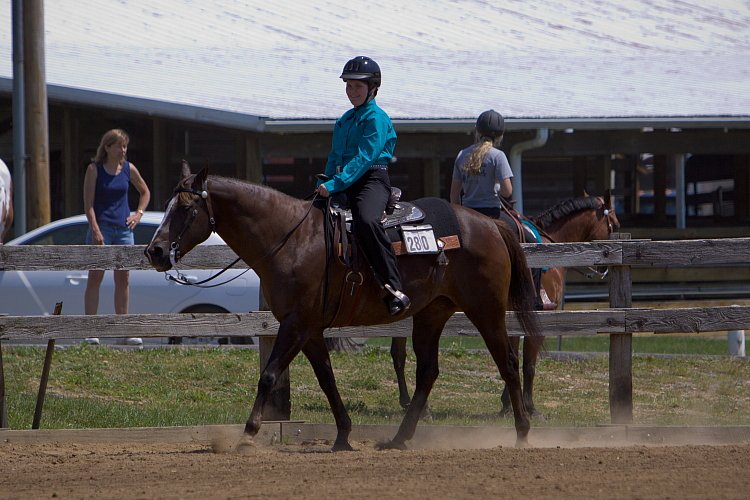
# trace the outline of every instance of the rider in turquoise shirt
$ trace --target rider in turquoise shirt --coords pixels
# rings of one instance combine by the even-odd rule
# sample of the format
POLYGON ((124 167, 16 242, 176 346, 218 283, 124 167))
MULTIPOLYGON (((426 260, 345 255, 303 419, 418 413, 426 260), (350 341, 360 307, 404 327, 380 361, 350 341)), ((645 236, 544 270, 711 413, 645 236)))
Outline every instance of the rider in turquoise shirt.
POLYGON ((337 121, 334 127, 331 149, 324 173, 331 179, 318 184, 317 193, 323 197, 343 192, 351 205, 353 223, 352 229, 373 271, 376 281, 387 292, 385 300, 389 313, 395 316, 407 310, 411 304, 408 296, 403 293, 401 279, 395 255, 381 220, 390 196, 391 188, 388 169, 396 143, 396 134, 389 116, 373 101, 381 84, 381 72, 377 63, 368 57, 358 56, 347 62, 340 77, 346 84, 346 94, 353 108, 345 112, 337 121))
POLYGON ((376 103, 374 99, 362 105, 350 109, 338 119, 334 127, 332 145, 324 173, 331 179, 324 183, 328 192, 333 194, 347 189, 374 165, 387 167, 393 155, 397 137, 390 118, 376 103))

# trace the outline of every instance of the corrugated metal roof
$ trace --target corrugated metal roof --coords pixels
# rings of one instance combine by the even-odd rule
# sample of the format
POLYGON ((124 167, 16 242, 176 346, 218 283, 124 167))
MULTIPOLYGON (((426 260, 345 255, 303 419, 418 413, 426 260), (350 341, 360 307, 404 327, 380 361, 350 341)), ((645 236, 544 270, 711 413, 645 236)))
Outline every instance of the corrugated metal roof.
MULTIPOLYGON (((380 63, 384 76, 378 102, 394 119, 469 119, 490 106, 509 117, 539 119, 618 117, 750 117, 750 0, 721 1, 615 0, 508 0, 498 5, 490 1, 383 0, 379 2, 262 0, 237 1, 57 0, 45 3, 46 68, 48 84, 122 96, 280 120, 333 119, 349 107, 338 76, 345 61, 353 55, 368 54, 380 63)), ((0 78, 12 78, 11 6, 8 0, 0 2, 0 78)))

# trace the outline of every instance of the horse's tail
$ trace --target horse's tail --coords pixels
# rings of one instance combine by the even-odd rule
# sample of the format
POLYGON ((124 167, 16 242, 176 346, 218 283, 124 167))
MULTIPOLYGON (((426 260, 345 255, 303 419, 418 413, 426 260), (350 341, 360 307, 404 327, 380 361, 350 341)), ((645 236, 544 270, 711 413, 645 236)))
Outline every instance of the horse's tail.
POLYGON ((496 225, 506 245, 510 257, 511 277, 509 296, 510 308, 515 311, 517 319, 526 335, 535 336, 540 336, 540 327, 535 314, 532 312, 535 310, 536 292, 531 273, 523 250, 515 234, 504 226, 500 220, 495 220, 496 225))

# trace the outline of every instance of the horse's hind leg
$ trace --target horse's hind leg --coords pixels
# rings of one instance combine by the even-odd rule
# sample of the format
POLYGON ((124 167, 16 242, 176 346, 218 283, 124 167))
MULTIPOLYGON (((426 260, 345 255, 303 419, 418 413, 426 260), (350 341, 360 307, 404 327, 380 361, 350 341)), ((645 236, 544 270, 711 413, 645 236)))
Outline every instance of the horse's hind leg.
MULTIPOLYGON (((544 419, 544 415, 536 409, 533 399, 533 390, 536 367, 538 356, 544 342, 544 337, 539 337, 525 336, 523 340, 523 357, 522 370, 523 390, 522 388, 523 399, 526 410, 530 416, 544 419)), ((506 384, 501 397, 502 407, 500 413, 502 416, 508 415, 512 409, 507 385, 506 384)), ((510 342, 517 357, 519 353, 519 343, 520 337, 511 337, 510 342)))
POLYGON ((413 327, 412 338, 417 361, 416 385, 414 394, 397 433, 391 442, 379 444, 381 448, 388 448, 405 449, 405 442, 413 437, 419 419, 427 403, 428 397, 439 373, 438 362, 439 341, 444 325, 455 311, 455 306, 450 302, 440 299, 421 311, 413 317, 413 327))
POLYGON ((465 309, 466 316, 477 328, 482 336, 493 359, 508 389, 513 410, 515 426, 517 435, 517 446, 524 446, 527 442, 530 425, 529 418, 523 402, 519 372, 518 358, 511 347, 505 323, 505 311, 503 307, 488 313, 489 309, 471 307, 465 309))
POLYGON ((545 417, 536 408, 533 401, 533 389, 537 362, 539 353, 542 348, 545 338, 533 336, 525 336, 523 340, 523 363, 522 367, 523 385, 523 399, 526 410, 529 415, 543 419, 545 417))
MULTIPOLYGON (((510 414, 512 410, 510 396, 507 384, 504 384, 504 388, 501 397, 501 401, 502 407, 500 411, 500 416, 506 416, 510 414)), ((509 337, 509 341, 514 353, 518 358, 520 347, 520 337, 515 336, 513 337, 509 337)))

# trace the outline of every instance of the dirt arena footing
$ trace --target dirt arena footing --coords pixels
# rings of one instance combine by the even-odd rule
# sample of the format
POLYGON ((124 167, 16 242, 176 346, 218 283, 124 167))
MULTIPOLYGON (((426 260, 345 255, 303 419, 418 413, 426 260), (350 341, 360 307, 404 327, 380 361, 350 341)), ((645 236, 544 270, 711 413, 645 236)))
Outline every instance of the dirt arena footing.
MULTIPOLYGON (((581 428, 558 428, 546 427, 532 428, 528 438, 532 447, 597 447, 653 445, 660 446, 750 444, 750 426, 688 426, 605 425, 581 428)), ((188 443, 211 445, 223 441, 232 441, 243 433, 244 425, 209 425, 182 427, 65 429, 41 430, 0 430, 0 443, 68 442, 89 443, 188 443)), ((494 426, 454 426, 420 425, 408 446, 413 449, 480 449, 515 445, 515 432, 513 428, 494 426)), ((256 441, 265 444, 285 443, 292 444, 315 441, 332 441, 336 435, 335 425, 306 423, 301 421, 264 422, 256 441)), ((374 425, 358 425, 353 427, 349 440, 363 442, 376 442, 387 441, 397 433, 397 426, 374 425)))

